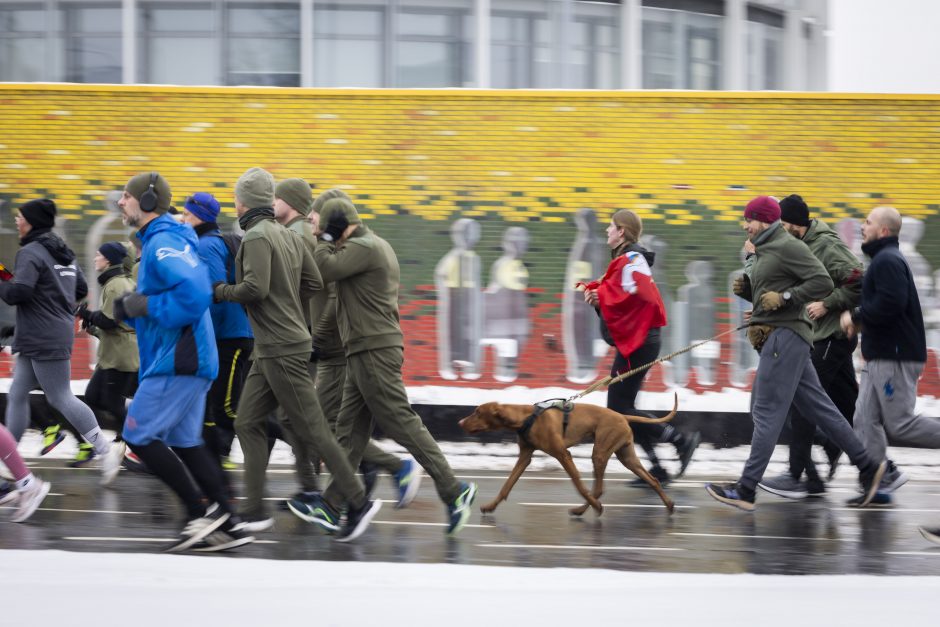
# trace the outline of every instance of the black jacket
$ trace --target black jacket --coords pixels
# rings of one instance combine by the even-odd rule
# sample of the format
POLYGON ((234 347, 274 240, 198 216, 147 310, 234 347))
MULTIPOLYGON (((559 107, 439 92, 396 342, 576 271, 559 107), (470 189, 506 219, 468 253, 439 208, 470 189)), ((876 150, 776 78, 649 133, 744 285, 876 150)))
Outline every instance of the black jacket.
POLYGON ((925 332, 922 311, 912 273, 900 250, 897 237, 887 237, 863 244, 862 251, 871 258, 871 263, 864 276, 860 306, 853 312, 853 319, 862 324, 861 343, 862 355, 867 360, 878 359, 900 361, 925 362, 927 358, 925 332))

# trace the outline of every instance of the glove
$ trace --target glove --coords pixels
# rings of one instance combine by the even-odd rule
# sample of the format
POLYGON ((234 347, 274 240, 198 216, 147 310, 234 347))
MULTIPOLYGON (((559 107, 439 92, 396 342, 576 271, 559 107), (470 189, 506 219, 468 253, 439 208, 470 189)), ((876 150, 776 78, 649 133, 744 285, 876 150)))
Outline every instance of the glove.
POLYGON ((748 339, 756 351, 760 352, 762 347, 765 343, 775 328, 768 325, 758 324, 748 326, 747 333, 748 339))
POLYGON ((115 300, 113 307, 115 320, 122 321, 131 318, 142 317, 148 315, 148 297, 137 292, 127 292, 115 300))
POLYGON ((321 236, 326 241, 331 242, 335 242, 340 240, 349 224, 348 220, 344 214, 338 212, 331 216, 330 220, 321 236))
POLYGON ((223 302, 219 288, 219 286, 228 284, 226 281, 217 281, 213 283, 213 303, 218 303, 223 302))
POLYGON ((15 332, 15 325, 5 325, 0 327, 0 339, 5 339, 13 336, 15 332))
POLYGON ((777 292, 772 291, 766 292, 761 296, 760 301, 762 307, 764 311, 769 312, 775 311, 783 306, 784 300, 781 294, 777 292))
POLYGON ((89 322, 92 313, 88 310, 88 306, 86 302, 82 302, 79 306, 75 313, 76 316, 82 320, 82 328, 86 328, 89 322))
POLYGON ((321 355, 319 347, 313 345, 311 352, 309 362, 316 362, 320 359, 321 355))
POLYGON ((745 275, 741 275, 733 280, 732 291, 736 296, 743 297, 745 293, 746 287, 746 279, 745 275))

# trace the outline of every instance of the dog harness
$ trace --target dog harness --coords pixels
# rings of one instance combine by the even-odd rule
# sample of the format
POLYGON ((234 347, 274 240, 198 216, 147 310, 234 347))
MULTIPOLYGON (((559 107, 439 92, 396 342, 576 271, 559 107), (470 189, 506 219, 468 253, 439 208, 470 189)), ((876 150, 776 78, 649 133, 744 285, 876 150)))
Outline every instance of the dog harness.
POLYGON ((558 399, 549 399, 535 404, 533 413, 528 416, 521 427, 516 431, 520 438, 531 445, 532 443, 527 436, 537 418, 549 409, 556 409, 563 412, 563 422, 562 433, 564 437, 569 421, 570 414, 573 409, 574 405, 573 401, 566 399, 556 398, 558 399))

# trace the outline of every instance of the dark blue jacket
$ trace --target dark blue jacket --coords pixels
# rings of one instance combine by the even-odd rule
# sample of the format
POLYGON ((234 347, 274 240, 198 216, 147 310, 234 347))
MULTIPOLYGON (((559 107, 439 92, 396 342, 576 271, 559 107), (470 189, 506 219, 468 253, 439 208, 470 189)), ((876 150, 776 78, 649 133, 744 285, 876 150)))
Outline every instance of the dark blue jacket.
POLYGON ((861 343, 862 355, 867 360, 880 359, 898 361, 927 362, 925 330, 921 306, 911 270, 900 251, 897 237, 887 237, 863 244, 862 251, 871 258, 871 263, 864 275, 860 307, 854 312, 853 319, 862 323, 861 343))
MULTIPOLYGON (((234 261, 230 256, 228 247, 222 238, 220 228, 214 223, 205 223, 194 229, 199 237, 198 250, 199 256, 208 268, 210 282, 213 286, 220 281, 235 284, 234 261)), ((254 338, 245 308, 239 303, 225 301, 211 304, 210 312, 217 341, 238 338, 254 338)))
POLYGON ((218 373, 218 357, 209 309, 213 296, 206 266, 199 260, 197 236, 190 226, 178 223, 168 215, 164 214, 153 220, 139 232, 143 245, 139 272, 137 291, 148 296, 148 315, 129 319, 128 323, 134 326, 137 334, 140 357, 139 380, 152 376, 189 375, 214 380, 218 373))

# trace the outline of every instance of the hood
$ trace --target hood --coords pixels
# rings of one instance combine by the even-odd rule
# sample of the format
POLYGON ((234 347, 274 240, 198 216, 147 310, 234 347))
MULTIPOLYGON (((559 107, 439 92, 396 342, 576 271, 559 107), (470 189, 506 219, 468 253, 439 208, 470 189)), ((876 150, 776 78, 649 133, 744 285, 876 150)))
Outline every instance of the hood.
POLYGON ((612 258, 618 257, 628 252, 637 252, 643 255, 648 265, 651 267, 655 264, 655 252, 647 250, 640 244, 634 241, 633 243, 622 245, 612 251, 612 258))
POLYGON ((834 238, 841 241, 837 233, 830 228, 825 222, 814 218, 811 223, 802 239, 807 244, 820 239, 829 238, 834 238))
POLYGON ((50 232, 39 236, 34 241, 42 245, 50 254, 56 262, 65 265, 72 263, 76 258, 75 254, 68 246, 63 239, 54 233, 50 232))

